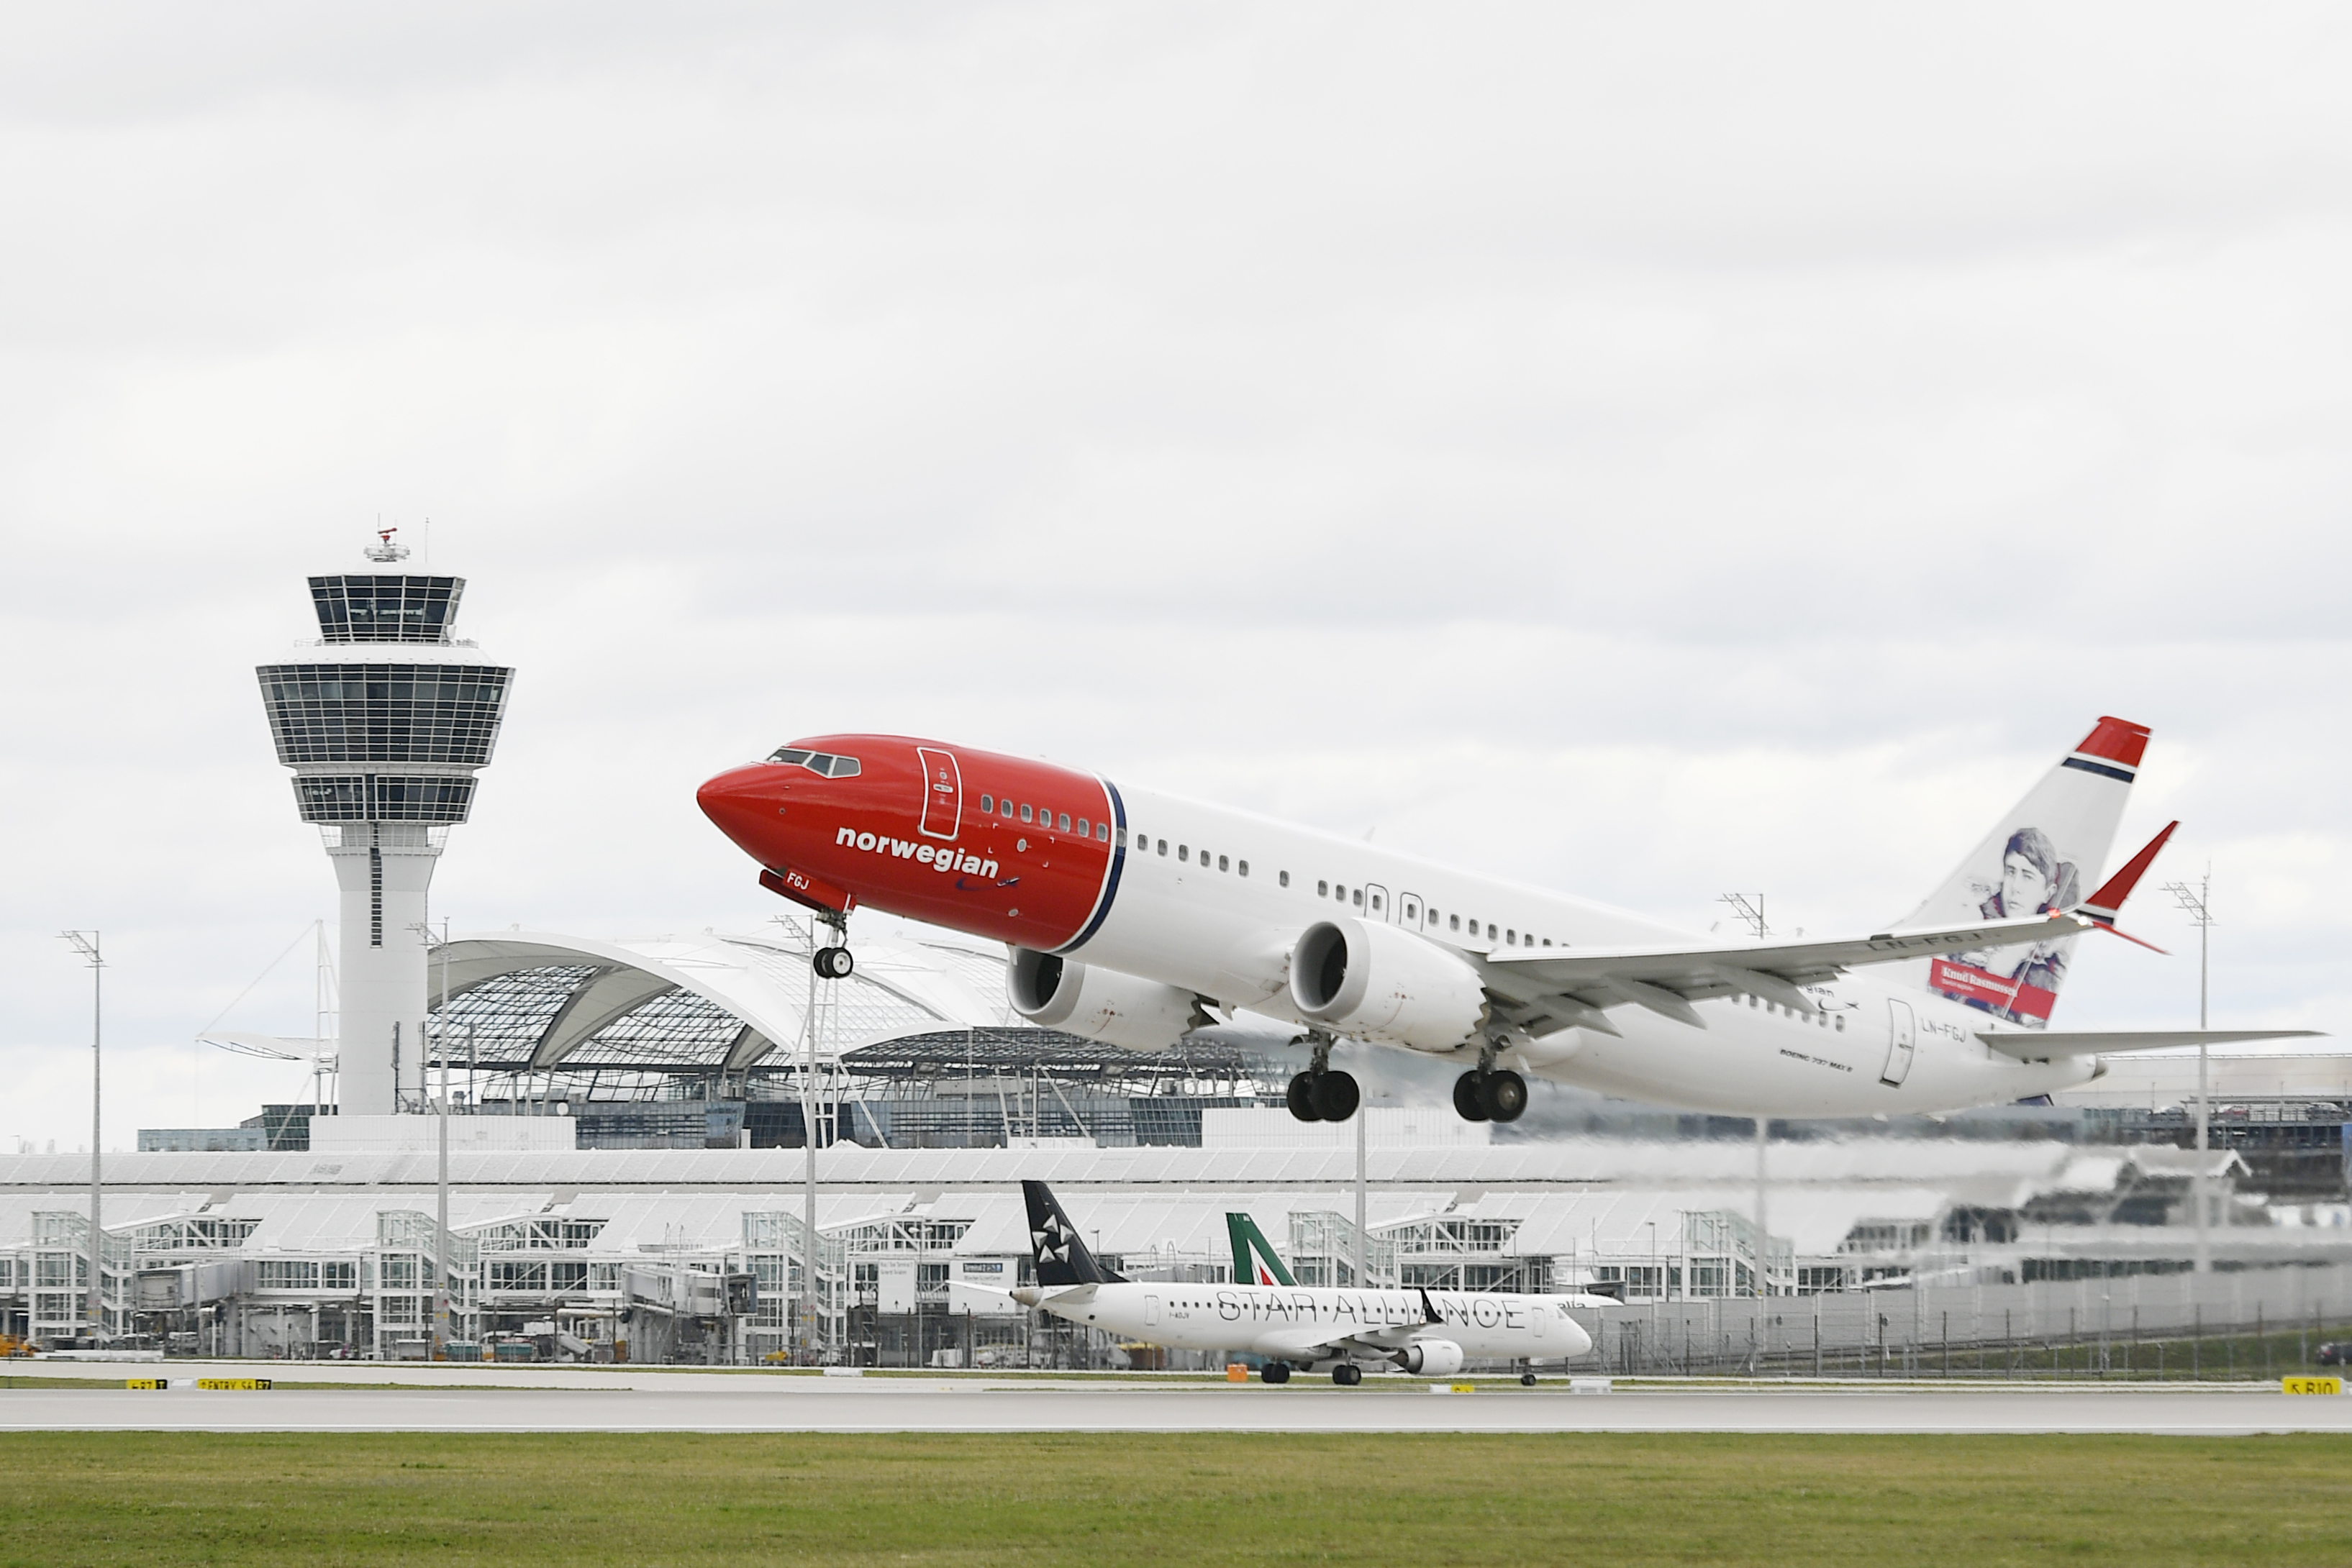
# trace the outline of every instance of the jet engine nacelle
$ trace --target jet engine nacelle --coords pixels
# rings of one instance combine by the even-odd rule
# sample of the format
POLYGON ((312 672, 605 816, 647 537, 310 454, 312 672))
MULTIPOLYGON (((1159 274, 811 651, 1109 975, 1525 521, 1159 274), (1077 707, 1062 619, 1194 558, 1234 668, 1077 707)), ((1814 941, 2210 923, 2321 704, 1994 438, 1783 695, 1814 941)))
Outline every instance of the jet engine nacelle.
POLYGON ((1478 974, 1460 957, 1412 934, 1349 916, 1308 926, 1294 946, 1288 980, 1291 1004, 1302 1018, 1353 1038, 1393 1043, 1432 1052, 1449 1052, 1476 1038, 1487 1017, 1487 1005, 1478 974))
POLYGON ((1399 1354, 1399 1364, 1402 1371, 1410 1375, 1445 1377, 1459 1372, 1465 1362, 1464 1349, 1455 1342, 1438 1339, 1423 1339, 1411 1342, 1399 1354))
POLYGON ((1210 1021, 1193 993, 1157 982, 1066 960, 1054 955, 1016 947, 1007 972, 1008 991, 1013 1010, 1034 1023, 1136 1051, 1160 1051, 1172 1046, 1181 1035, 1210 1021))

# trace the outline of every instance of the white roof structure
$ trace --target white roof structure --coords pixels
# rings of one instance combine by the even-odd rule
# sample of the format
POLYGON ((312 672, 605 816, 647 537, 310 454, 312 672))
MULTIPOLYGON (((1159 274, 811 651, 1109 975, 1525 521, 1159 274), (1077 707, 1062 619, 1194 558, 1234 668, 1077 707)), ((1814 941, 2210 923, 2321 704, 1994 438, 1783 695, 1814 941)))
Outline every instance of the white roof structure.
POLYGON ((940 934, 914 936, 861 936, 854 975, 842 981, 812 982, 808 927, 783 918, 771 926, 745 934, 667 935, 646 939, 613 940, 524 930, 460 936, 431 954, 427 998, 441 1016, 441 1033, 485 1071, 533 1072, 589 1068, 657 1073, 740 1071, 759 1064, 780 1048, 798 1053, 813 999, 820 1002, 819 1053, 825 1059, 887 1040, 974 1028, 1027 1027, 1006 1003, 1003 949, 940 934))

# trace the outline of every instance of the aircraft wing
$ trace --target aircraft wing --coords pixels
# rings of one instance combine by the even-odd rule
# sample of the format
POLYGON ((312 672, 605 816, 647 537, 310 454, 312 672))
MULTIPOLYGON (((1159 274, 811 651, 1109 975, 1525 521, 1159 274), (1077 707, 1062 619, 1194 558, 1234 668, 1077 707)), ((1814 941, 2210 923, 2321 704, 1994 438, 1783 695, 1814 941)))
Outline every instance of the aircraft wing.
POLYGON ((2005 1030, 1978 1031, 1976 1037, 1993 1050, 2021 1060, 2043 1060, 2118 1052, 2148 1051, 2200 1045, 2231 1044, 2273 1040, 2318 1037, 2324 1032, 2308 1030, 2057 1031, 2005 1030))
POLYGON ((1927 927, 1834 940, 1693 946, 1512 949, 1469 956, 1491 991, 1517 1006, 1517 1021, 1535 1034, 1574 1025, 1616 1033, 1604 1016, 1607 1009, 1633 1003, 1695 1027, 1706 1027, 1692 1002, 1723 995, 1755 994, 1804 1013, 1817 1010, 1802 987, 1825 982, 1850 968, 1937 955, 2051 941, 2095 929, 2095 922, 2069 913, 1927 927))
POLYGON ((1412 1323, 1390 1325, 1366 1332, 1336 1333, 1313 1327, 1275 1328, 1252 1340, 1249 1348, 1263 1355, 1308 1363, 1360 1352, 1386 1355, 1405 1346, 1426 1324, 1412 1323))

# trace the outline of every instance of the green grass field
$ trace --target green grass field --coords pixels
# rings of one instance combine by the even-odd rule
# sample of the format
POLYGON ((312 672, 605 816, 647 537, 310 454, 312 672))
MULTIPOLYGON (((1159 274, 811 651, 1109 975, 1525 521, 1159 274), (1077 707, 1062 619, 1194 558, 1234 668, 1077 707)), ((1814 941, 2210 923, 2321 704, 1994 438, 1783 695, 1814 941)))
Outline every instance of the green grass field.
POLYGON ((10 1564, 631 1564, 794 1563, 1100 1564, 1137 1563, 2347 1563, 2352 1553, 2352 1440, 2327 1436, 2212 1440, 2115 1437, 1337 1437, 236 1436, 1 1435, 0 1563, 10 1564))

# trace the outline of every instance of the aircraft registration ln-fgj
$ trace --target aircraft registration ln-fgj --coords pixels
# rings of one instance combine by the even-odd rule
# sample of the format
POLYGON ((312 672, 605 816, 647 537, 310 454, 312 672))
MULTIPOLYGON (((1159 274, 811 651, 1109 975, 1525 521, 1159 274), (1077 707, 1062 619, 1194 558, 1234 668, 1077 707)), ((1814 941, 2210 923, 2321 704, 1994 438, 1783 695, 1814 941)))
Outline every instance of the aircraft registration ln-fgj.
POLYGON ((1012 1006, 1034 1023, 1146 1051, 1244 1012, 1280 1021, 1310 1053, 1287 1099, 1300 1120, 1348 1120, 1360 1098, 1354 1077, 1329 1066, 1330 1046, 1344 1038, 1462 1061, 1453 1102, 1465 1118, 1509 1122, 1525 1109, 1528 1074, 1642 1101, 1734 1114, 1823 1116, 1947 1111, 2040 1096, 2099 1076, 2099 1053, 2287 1037, 2309 1030, 2053 1031, 2046 1026, 2083 933, 2106 928, 2171 831, 2169 826, 2104 884, 2097 882, 2144 751, 2146 727, 2104 716, 1909 915, 1872 934, 1831 940, 1733 942, 1696 936, 1619 909, 1448 868, 1376 846, 1039 762, 929 740, 877 735, 813 737, 709 779, 698 793, 704 812, 761 866, 761 883, 817 913, 833 932, 813 960, 828 978, 850 973, 847 917, 860 904, 1008 944, 1012 1006))
POLYGON ((1284 1384, 1295 1369, 1328 1372, 1339 1385, 1356 1385, 1367 1370, 1448 1378, 1472 1359, 1523 1363, 1522 1381, 1532 1384, 1534 1363, 1571 1360, 1588 1354, 1592 1343, 1569 1309, 1614 1304, 1609 1298, 1400 1288, 1318 1288, 1299 1286, 1246 1216, 1234 1215, 1235 1282, 1128 1281, 1096 1260, 1045 1182, 1024 1181, 1036 1283, 1004 1291, 966 1285, 1128 1340, 1177 1348, 1255 1354, 1261 1358, 1264 1382, 1284 1384))

